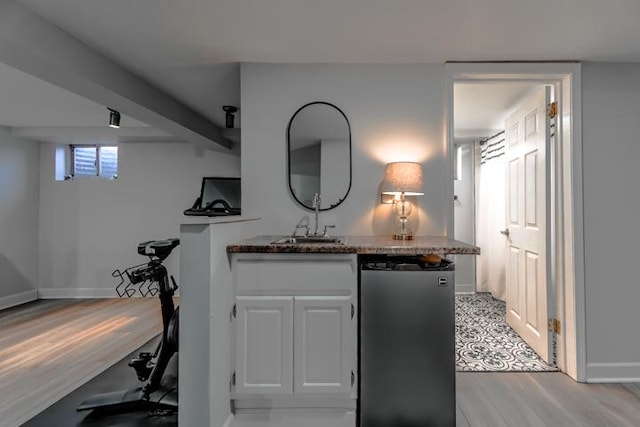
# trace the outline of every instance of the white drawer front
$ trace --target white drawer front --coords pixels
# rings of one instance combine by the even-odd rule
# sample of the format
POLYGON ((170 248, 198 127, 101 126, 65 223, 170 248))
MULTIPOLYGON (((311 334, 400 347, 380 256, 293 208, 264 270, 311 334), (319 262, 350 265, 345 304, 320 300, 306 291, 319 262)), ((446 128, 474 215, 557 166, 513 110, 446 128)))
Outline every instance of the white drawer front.
POLYGON ((248 293, 279 292, 300 293, 325 291, 355 293, 357 286, 357 261, 355 255, 338 256, 334 255, 318 256, 303 255, 299 256, 285 255, 273 255, 260 257, 235 257, 233 266, 235 277, 236 291, 243 294, 248 293))

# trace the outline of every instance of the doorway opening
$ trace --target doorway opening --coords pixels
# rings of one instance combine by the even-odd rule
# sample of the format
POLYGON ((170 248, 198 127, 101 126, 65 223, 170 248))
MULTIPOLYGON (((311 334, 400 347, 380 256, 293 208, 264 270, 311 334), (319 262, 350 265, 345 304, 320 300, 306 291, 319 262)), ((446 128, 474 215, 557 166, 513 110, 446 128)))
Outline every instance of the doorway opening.
MULTIPOLYGON (((527 214, 530 223, 536 212, 526 212, 536 208, 536 197, 541 198, 544 206, 546 186, 539 185, 539 194, 525 195, 531 200, 521 200, 525 206, 518 206, 518 199, 509 204, 509 194, 505 194, 510 175, 505 173, 510 150, 525 142, 525 118, 518 115, 530 116, 530 127, 535 124, 539 129, 528 129, 527 140, 537 136, 545 138, 528 151, 543 158, 554 137, 555 118, 545 117, 546 105, 553 101, 553 86, 530 82, 454 83, 454 239, 473 242, 484 249, 480 255, 473 257, 458 257, 456 271, 456 357, 458 371, 488 371, 535 372, 556 371, 555 354, 546 350, 542 335, 547 334, 545 321, 540 332, 538 316, 526 316, 531 309, 538 311, 541 318, 546 318, 546 307, 537 310, 537 292, 532 293, 531 301, 525 301, 524 291, 519 295, 518 277, 509 277, 509 263, 522 261, 508 256, 510 215, 516 222, 527 214), (540 97, 542 105, 538 105, 535 97, 540 97), (508 278, 513 282, 507 287, 508 278)), ((536 159, 528 161, 533 170, 516 170, 513 184, 518 184, 517 173, 535 176, 536 159)), ((544 214, 534 222, 538 233, 545 233, 544 214)), ((538 248, 534 252, 539 259, 545 253, 538 248)), ((518 191, 517 185, 511 185, 514 191, 518 191)))
MULTIPOLYGON (((584 295, 582 277, 581 214, 581 177, 579 64, 491 63, 446 64, 447 94, 448 218, 447 233, 457 239, 476 243, 483 253, 479 258, 456 256, 456 289, 468 293, 456 299, 471 300, 476 306, 465 310, 496 317, 502 309, 506 321, 541 358, 578 381, 584 381, 584 295), (476 122, 462 117, 460 106, 474 112, 476 122), (553 95, 558 114, 548 116, 546 111, 553 95), (465 98, 470 105, 455 105, 465 98)), ((503 328, 478 319, 476 332, 503 328)), ((519 352, 529 355, 527 348, 519 352)))

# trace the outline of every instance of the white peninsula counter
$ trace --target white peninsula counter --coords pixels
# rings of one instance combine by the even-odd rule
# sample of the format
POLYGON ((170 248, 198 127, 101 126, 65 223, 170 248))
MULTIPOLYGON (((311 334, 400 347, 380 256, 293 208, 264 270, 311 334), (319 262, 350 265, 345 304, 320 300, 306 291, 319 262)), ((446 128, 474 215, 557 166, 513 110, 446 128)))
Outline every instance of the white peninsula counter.
POLYGON ((226 246, 244 237, 254 235, 258 219, 239 216, 217 217, 194 217, 182 217, 180 228, 180 279, 179 383, 179 425, 188 427, 213 426, 222 427, 230 414, 229 404, 230 332, 229 310, 232 303, 231 272, 226 246))

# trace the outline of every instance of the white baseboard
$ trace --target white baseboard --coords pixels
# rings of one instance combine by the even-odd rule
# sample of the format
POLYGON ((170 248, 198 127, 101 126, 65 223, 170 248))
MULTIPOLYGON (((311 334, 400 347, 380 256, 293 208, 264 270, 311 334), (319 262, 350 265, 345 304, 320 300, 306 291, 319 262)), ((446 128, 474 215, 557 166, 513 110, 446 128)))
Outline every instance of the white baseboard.
MULTIPOLYGON (((93 299, 102 298, 120 298, 115 290, 116 289, 102 288, 40 288, 0 298, 0 310, 40 299, 82 299, 89 298, 93 299)), ((143 297, 137 294, 132 297, 143 297)), ((179 297, 178 291, 175 296, 179 297)))
POLYGON ((38 298, 38 291, 35 289, 0 298, 0 310, 1 310, 19 305, 39 299, 38 298))
POLYGON ((40 288, 37 292, 39 299, 72 299, 95 298, 118 298, 116 290, 112 288, 40 288))
POLYGON ((455 292, 458 293, 474 293, 476 292, 475 285, 473 284, 456 284, 455 287, 455 292))
MULTIPOLYGON (((33 299, 82 299, 117 298, 121 298, 114 288, 39 288, 37 291, 37 298, 33 299)), ((151 296, 144 297, 137 292, 131 298, 146 298, 151 296)), ((177 291, 174 296, 179 298, 181 292, 177 291)))
POLYGON ((586 382, 591 383, 615 383, 640 382, 640 362, 633 362, 629 363, 587 363, 586 382))

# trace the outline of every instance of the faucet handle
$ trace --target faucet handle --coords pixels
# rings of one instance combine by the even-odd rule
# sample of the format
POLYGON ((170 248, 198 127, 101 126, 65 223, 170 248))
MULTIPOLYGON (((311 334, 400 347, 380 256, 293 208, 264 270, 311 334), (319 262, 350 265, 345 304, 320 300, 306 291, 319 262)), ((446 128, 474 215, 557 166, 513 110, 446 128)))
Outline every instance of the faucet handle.
POLYGON ((327 228, 331 228, 335 229, 337 227, 334 225, 325 225, 324 228, 323 236, 328 236, 327 228))
POLYGON ((292 237, 295 237, 296 235, 297 230, 303 228, 307 231, 305 231, 305 236, 308 236, 310 231, 310 229, 309 225, 304 225, 298 224, 297 226, 296 224, 296 229, 295 229, 292 237))

